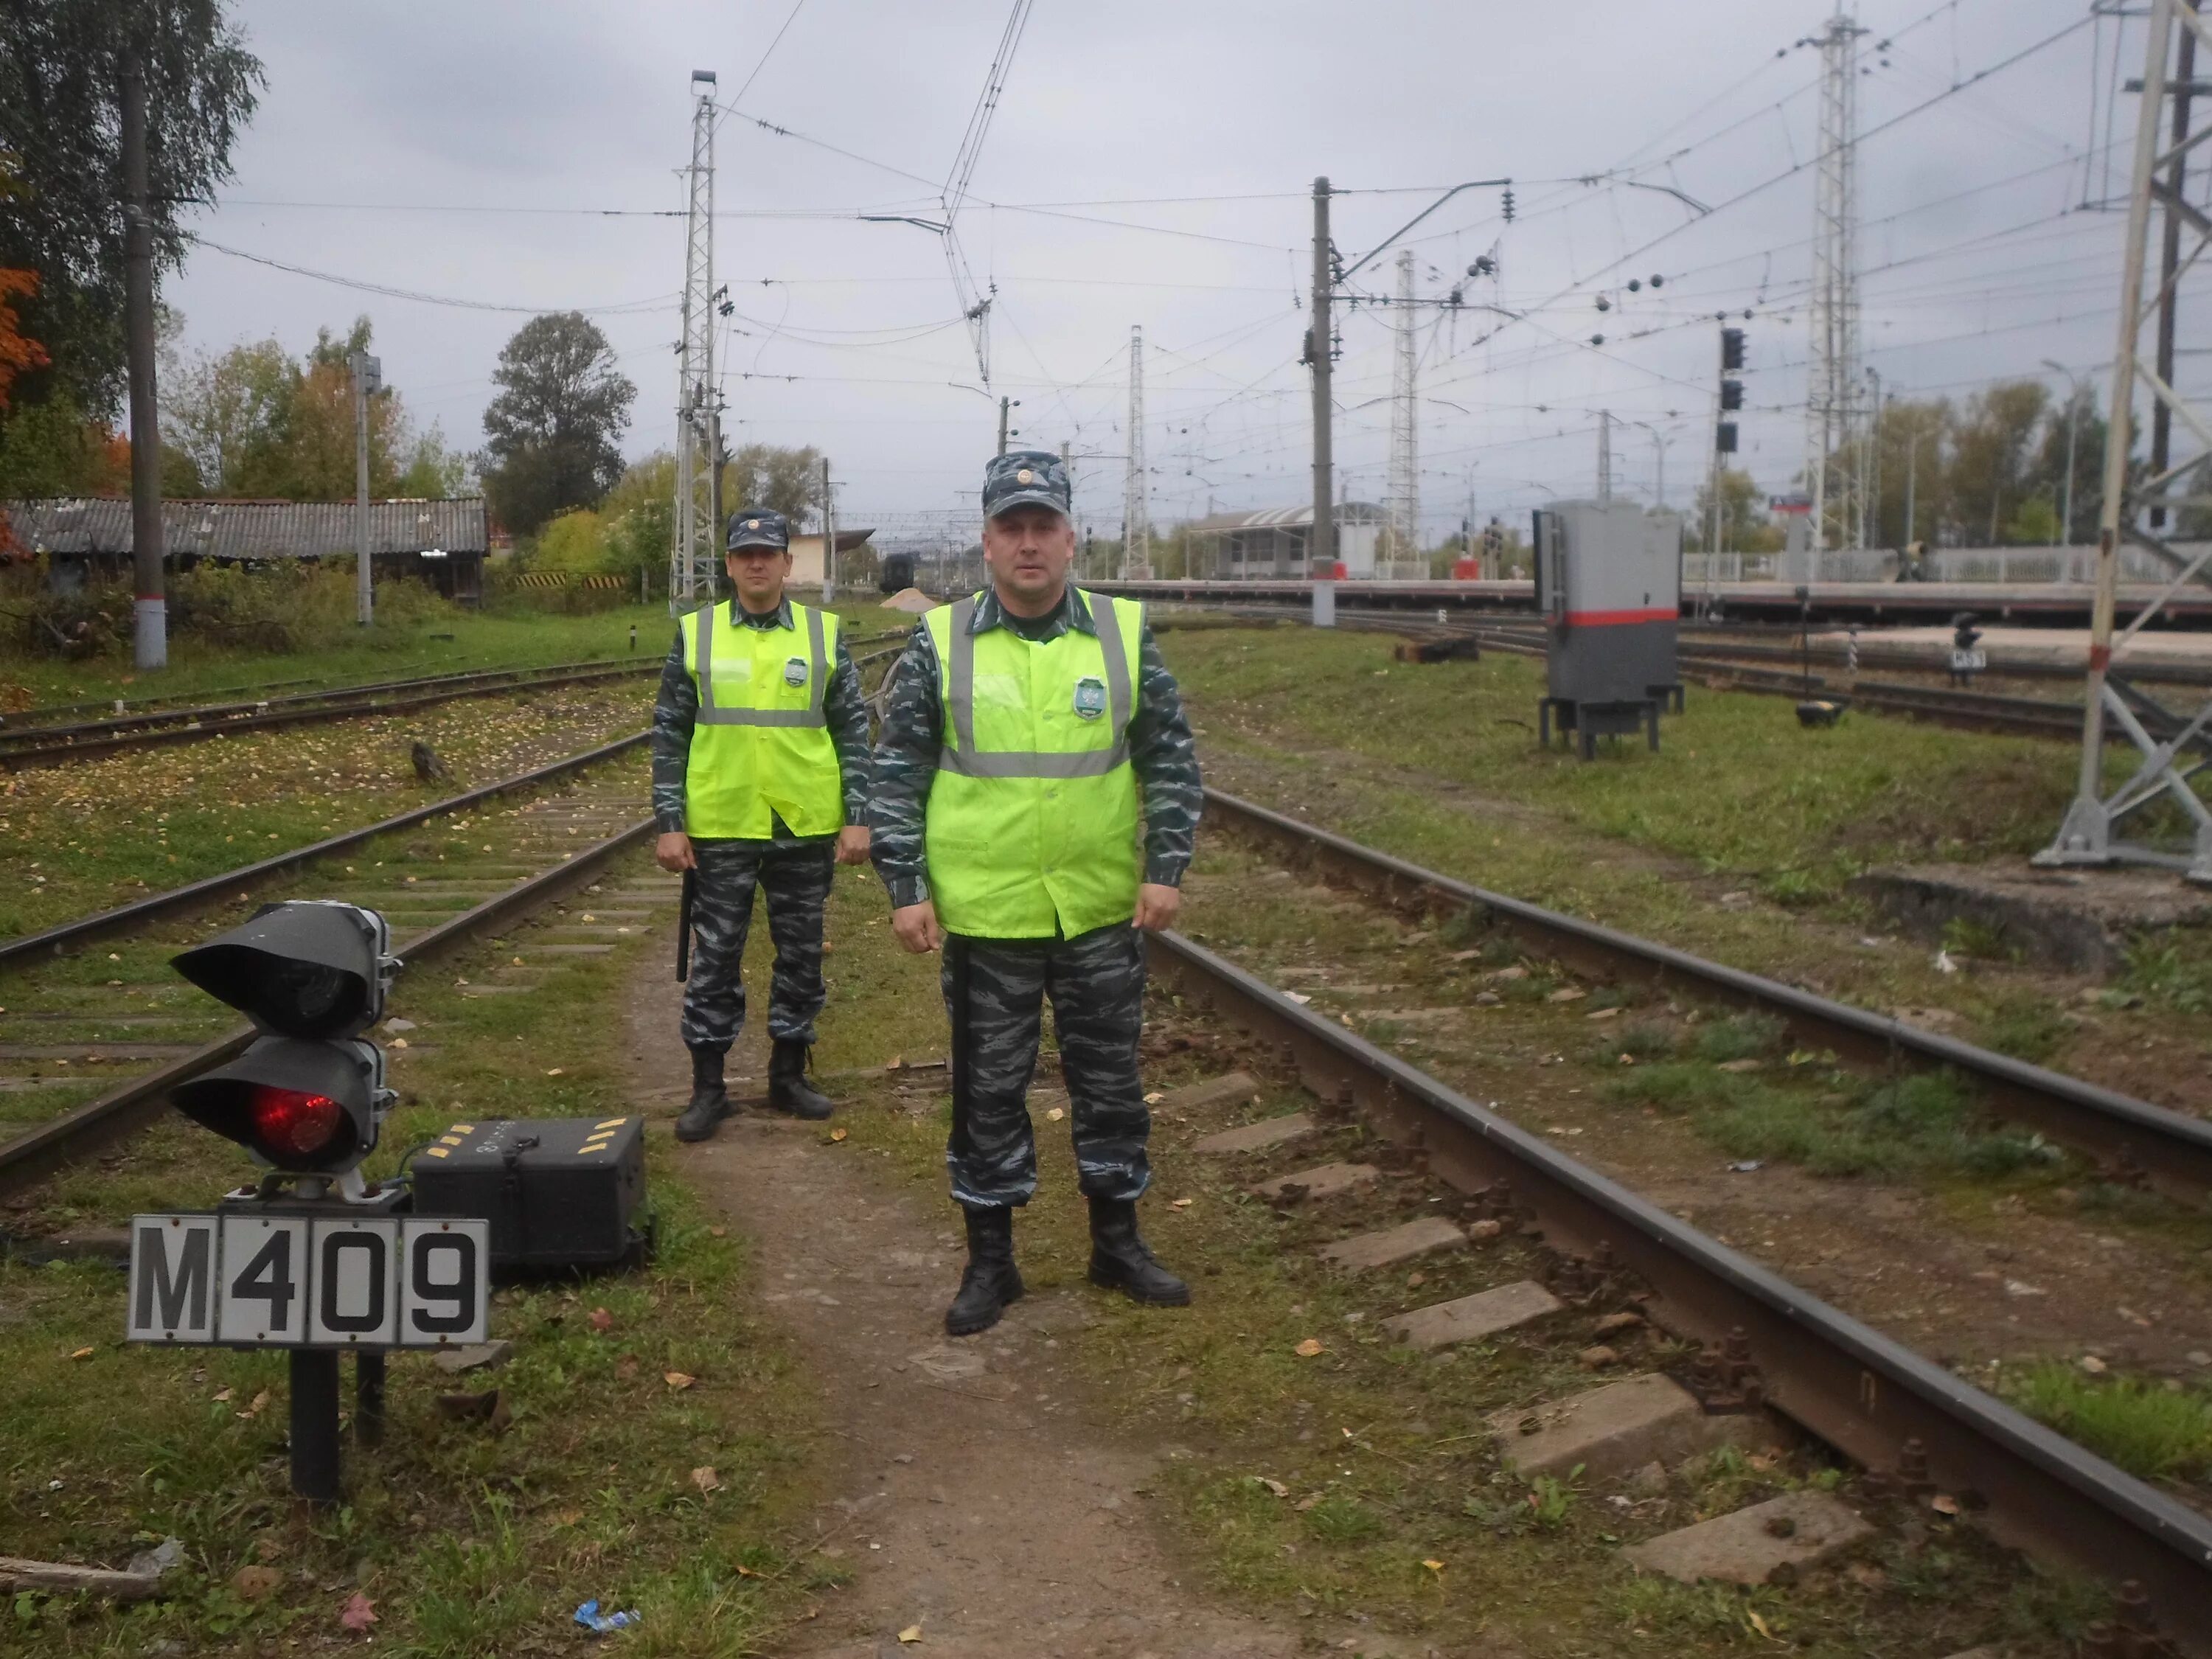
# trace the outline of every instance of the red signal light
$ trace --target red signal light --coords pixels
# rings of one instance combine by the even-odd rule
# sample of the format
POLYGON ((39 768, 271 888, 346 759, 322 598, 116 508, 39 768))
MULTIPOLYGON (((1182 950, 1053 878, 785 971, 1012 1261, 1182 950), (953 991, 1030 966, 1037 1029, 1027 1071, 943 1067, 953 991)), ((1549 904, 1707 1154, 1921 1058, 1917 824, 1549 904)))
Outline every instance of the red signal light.
POLYGON ((338 1102, 325 1095, 261 1085, 252 1091, 250 1111, 257 1139, 270 1152, 302 1158, 320 1151, 335 1137, 345 1115, 338 1102))

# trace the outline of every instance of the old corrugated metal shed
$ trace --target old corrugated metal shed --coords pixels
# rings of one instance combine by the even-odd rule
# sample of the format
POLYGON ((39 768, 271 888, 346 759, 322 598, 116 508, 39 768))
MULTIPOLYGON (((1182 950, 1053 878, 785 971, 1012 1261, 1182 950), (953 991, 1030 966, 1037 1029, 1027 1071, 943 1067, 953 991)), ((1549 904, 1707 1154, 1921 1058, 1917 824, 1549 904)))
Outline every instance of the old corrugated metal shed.
MULTIPOLYGON (((165 551, 171 560, 249 562, 353 556, 356 548, 356 504, 349 502, 173 499, 162 503, 165 551)), ((99 556, 130 557, 133 549, 131 504, 127 499, 65 498, 0 503, 19 548, 62 557, 99 556)), ((368 505, 372 555, 483 556, 489 545, 484 499, 473 497, 375 501, 368 505)))

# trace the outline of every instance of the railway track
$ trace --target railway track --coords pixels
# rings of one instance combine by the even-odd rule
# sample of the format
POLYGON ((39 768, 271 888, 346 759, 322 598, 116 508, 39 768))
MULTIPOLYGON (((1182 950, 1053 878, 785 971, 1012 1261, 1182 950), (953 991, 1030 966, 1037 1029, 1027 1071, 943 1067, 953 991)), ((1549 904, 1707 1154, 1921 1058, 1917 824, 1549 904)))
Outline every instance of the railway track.
POLYGON ((135 749, 193 743, 234 735, 353 718, 400 714, 471 697, 608 683, 659 671, 658 658, 650 660, 557 665, 542 668, 496 670, 422 678, 246 702, 208 705, 125 715, 93 721, 0 731, 0 770, 59 764, 135 749))
POLYGON ((1826 1048, 1863 1066, 1949 1070, 1973 1082, 1990 1112, 2028 1126, 2087 1158, 2126 1184, 2148 1185, 2187 1204, 2212 1202, 2212 1123, 1790 986, 1442 875, 1252 802, 1209 788, 1206 793, 1206 818, 1278 856, 1389 904, 1453 914, 1471 912, 1504 927, 1529 951, 1552 957, 1584 975, 1656 984, 1782 1019, 1800 1047, 1826 1048))
MULTIPOLYGON (((340 897, 385 911, 403 959, 416 964, 487 937, 594 879, 613 859, 650 837, 641 778, 623 763, 647 740, 641 732, 375 825, 0 947, 0 963, 10 963, 0 1053, 0 1195, 5 1195, 139 1127, 162 1111, 171 1087, 240 1053, 252 1035, 224 1010, 208 1008, 161 965, 181 939, 162 938, 161 922, 239 902, 279 878, 292 878, 284 897, 340 897), (82 970, 88 940, 130 933, 114 973, 143 975, 137 985, 118 977, 94 990, 82 970), (155 1064, 86 1097, 80 1079, 147 1061, 155 1064), (502 799, 529 792, 534 798, 509 811, 488 811, 502 799), (367 860, 368 870, 337 862, 347 852, 367 860), (442 847, 421 832, 443 828, 442 847), (44 1100, 70 1096, 49 1110, 44 1100)), ((535 946, 540 958, 612 950, 601 936, 631 931, 617 909, 580 930, 589 937, 535 946)), ((508 976, 472 994, 504 994, 526 988, 529 981, 508 976)))
POLYGON ((1711 1411, 1770 1410, 1869 1471, 1876 1486, 1920 1507, 1938 1493, 2002 1542, 2117 1585, 2124 1624, 2094 1632, 2090 1652, 2118 1654, 2207 1653, 2212 1626, 2212 1522, 1710 1237, 1230 961, 1176 933, 1150 939, 1150 975, 1191 1006, 1277 1049, 1315 1095, 1398 1147, 1416 1182, 1400 1202, 1433 1228, 1437 1212, 1416 1196, 1421 1184, 1443 1184, 1495 1224, 1541 1239, 1559 1292, 1590 1307, 1629 1302, 1656 1328, 1698 1349, 1690 1384, 1711 1411))

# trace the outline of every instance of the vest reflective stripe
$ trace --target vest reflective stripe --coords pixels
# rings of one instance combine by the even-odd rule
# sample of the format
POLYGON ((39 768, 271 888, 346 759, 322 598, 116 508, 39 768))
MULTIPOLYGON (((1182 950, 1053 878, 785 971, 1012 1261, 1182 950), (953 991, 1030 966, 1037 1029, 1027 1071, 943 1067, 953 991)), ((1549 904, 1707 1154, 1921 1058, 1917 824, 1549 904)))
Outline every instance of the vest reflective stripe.
POLYGON ((765 726, 826 727, 823 701, 829 672, 823 614, 817 610, 793 605, 794 611, 804 614, 810 644, 809 704, 805 709, 777 709, 718 706, 714 702, 712 673, 713 641, 718 629, 711 625, 696 627, 694 674, 701 696, 696 718, 699 724, 765 726))
POLYGON ((969 630, 976 603, 972 597, 955 603, 950 617, 951 653, 946 678, 946 698, 954 744, 940 750, 939 768, 964 776, 988 778, 1075 778, 1103 775, 1128 761, 1127 732, 1133 707, 1127 658, 1114 600, 1105 596, 1089 596, 1094 627, 1103 654, 1110 726, 1117 738, 1110 749, 1065 752, 978 751, 974 730, 975 635, 969 630))
POLYGON ((923 620, 938 654, 945 739, 927 805, 925 841, 929 884, 940 921, 952 934, 991 939, 1071 937, 1131 920, 1139 879, 1139 793, 1127 739, 1136 702, 1136 653, 1141 634, 1141 606, 1081 592, 1091 611, 1093 633, 1070 628, 1049 641, 1032 641, 1004 627, 970 634, 977 603, 972 599, 929 612, 923 620))
POLYGON ((817 609, 792 605, 793 632, 776 627, 753 629, 732 619, 729 605, 708 606, 682 618, 686 665, 697 692, 698 706, 686 768, 685 829, 702 839, 766 840, 775 836, 777 817, 796 836, 828 836, 844 827, 842 774, 824 711, 826 688, 837 649, 838 619, 817 609), (803 684, 793 684, 786 675, 793 662, 805 666, 803 684))

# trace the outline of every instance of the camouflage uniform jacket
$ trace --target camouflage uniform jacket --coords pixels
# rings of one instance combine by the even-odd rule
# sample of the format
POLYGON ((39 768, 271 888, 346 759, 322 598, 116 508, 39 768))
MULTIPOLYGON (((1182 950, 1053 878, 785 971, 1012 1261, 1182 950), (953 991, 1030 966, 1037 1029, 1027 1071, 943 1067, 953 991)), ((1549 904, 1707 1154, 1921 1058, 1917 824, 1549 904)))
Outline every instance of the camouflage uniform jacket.
MULTIPOLYGON (((895 667, 874 760, 870 812, 872 856, 895 908, 928 899, 924 836, 926 806, 943 744, 943 707, 939 658, 927 628, 919 624, 895 667)), ((1202 802, 1201 780, 1193 738, 1176 682, 1166 666, 1147 623, 1140 631, 1137 698, 1128 729, 1130 757, 1141 795, 1145 829, 1144 881, 1178 886, 1190 860, 1202 802)), ((1089 607, 1072 583, 1059 609, 1039 619, 1013 617, 988 588, 980 595, 970 625, 974 634, 1004 625, 1036 641, 1049 641, 1071 629, 1097 633, 1089 607)))
MULTIPOLYGON (((685 829, 686 781, 691 742, 698 708, 697 688, 691 678, 680 628, 664 666, 651 734, 653 813, 660 833, 680 832, 685 829)), ((848 824, 864 823, 869 790, 870 758, 868 716, 857 671, 847 649, 841 629, 831 674, 824 691, 823 713, 840 765, 845 813, 848 824)), ((772 612, 756 614, 743 609, 734 597, 726 601, 738 624, 763 630, 772 627, 796 631, 792 609, 787 598, 772 612)), ((825 838, 794 836, 778 816, 773 818, 775 835, 761 846, 799 845, 825 838)))

